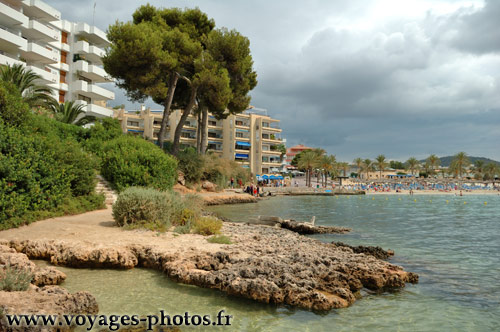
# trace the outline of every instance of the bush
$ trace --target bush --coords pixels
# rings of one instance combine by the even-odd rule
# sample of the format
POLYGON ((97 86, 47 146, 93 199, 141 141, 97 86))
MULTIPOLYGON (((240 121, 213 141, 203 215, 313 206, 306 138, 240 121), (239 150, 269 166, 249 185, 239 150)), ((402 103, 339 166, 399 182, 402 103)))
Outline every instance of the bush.
POLYGON ((222 221, 214 217, 202 217, 195 220, 193 227, 193 231, 198 234, 205 235, 210 235, 219 234, 220 231, 222 227, 222 221))
POLYGON ((116 222, 119 226, 123 226, 135 224, 139 225, 149 223, 162 224, 168 227, 170 226, 170 217, 171 207, 165 193, 153 189, 138 187, 131 187, 121 192, 112 208, 113 212, 113 216, 116 222))
POLYGON ((77 141, 85 138, 87 130, 73 125, 63 124, 47 117, 30 113, 26 105, 17 91, 2 83, 0 89, 0 225, 2 229, 23 224, 47 216, 52 216, 60 214, 69 202, 74 206, 70 210, 84 211, 102 203, 90 204, 84 199, 80 200, 79 197, 93 197, 95 182, 96 159, 84 152, 77 141))
POLYGON ((104 144, 102 152, 102 158, 101 173, 108 181, 112 182, 118 191, 121 191, 128 187, 135 186, 151 187, 161 190, 166 190, 172 188, 177 179, 177 163, 174 158, 166 154, 157 146, 141 138, 130 136, 121 136, 104 144))
POLYGON ((88 130, 88 134, 82 144, 87 151, 91 152, 102 158, 104 142, 105 143, 119 137, 123 136, 123 134, 120 123, 117 119, 103 118, 96 121, 94 125, 88 130))
POLYGON ((151 188, 137 187, 129 187, 118 195, 117 200, 113 206, 113 216, 118 225, 136 228, 145 228, 153 230, 159 230, 166 231, 171 225, 178 226, 175 231, 182 234, 189 233, 191 226, 199 217, 201 213, 201 199, 194 195, 187 195, 183 197, 172 191, 168 191, 162 192, 151 188))
POLYGON ((236 162, 222 158, 215 154, 206 154, 203 159, 203 174, 202 179, 207 180, 216 184, 220 188, 226 188, 231 177, 235 180, 235 184, 240 178, 243 183, 250 181, 251 177, 250 170, 244 168, 236 162))
POLYGON ((26 291, 30 284, 33 277, 32 273, 23 269, 14 268, 9 265, 7 265, 4 270, 0 270, 0 291, 26 291))
POLYGON ((28 105, 23 102, 19 91, 13 84, 0 80, 0 121, 2 121, 6 124, 12 126, 19 126, 25 123, 27 119, 29 113, 29 109, 28 105))
POLYGON ((215 235, 211 237, 206 240, 210 243, 225 244, 232 244, 231 240, 228 236, 222 235, 215 235))
POLYGON ((193 223, 189 222, 183 225, 179 226, 178 226, 174 228, 174 232, 180 234, 188 234, 191 232, 192 224, 193 223))
POLYGON ((177 157, 178 161, 179 169, 184 173, 184 177, 187 183, 198 183, 201 179, 203 172, 203 160, 193 147, 189 147, 180 152, 177 157))

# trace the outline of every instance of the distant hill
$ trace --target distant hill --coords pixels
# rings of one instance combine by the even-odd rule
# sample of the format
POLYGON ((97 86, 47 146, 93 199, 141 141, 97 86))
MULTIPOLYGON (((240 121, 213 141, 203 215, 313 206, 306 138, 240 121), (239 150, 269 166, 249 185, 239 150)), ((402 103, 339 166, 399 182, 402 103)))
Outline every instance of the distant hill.
MULTIPOLYGON (((500 162, 488 158, 482 157, 478 157, 468 156, 468 158, 472 164, 476 162, 478 160, 484 161, 485 164, 492 162, 497 164, 500 165, 500 162)), ((455 156, 447 156, 445 157, 440 157, 441 162, 440 165, 441 166, 445 167, 449 167, 454 157, 455 156)), ((427 159, 422 159, 424 160, 420 160, 421 163, 425 163, 427 159)))

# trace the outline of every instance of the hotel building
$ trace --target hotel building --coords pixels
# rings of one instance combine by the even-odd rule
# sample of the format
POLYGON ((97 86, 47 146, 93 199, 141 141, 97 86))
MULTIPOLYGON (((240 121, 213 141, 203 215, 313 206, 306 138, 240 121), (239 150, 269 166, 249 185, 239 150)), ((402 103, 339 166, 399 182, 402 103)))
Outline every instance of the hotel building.
MULTIPOLYGON (((286 141, 281 138, 282 131, 279 126, 279 120, 274 119, 267 115, 267 110, 251 108, 242 113, 235 115, 229 115, 225 120, 218 120, 213 116, 209 114, 207 130, 208 150, 218 154, 222 157, 239 162, 244 167, 250 169, 253 174, 263 174, 275 171, 282 167, 281 154, 276 147, 286 141)), ((149 109, 143 109, 139 111, 132 111, 118 110, 114 116, 120 120, 124 132, 140 135, 155 142, 160 128, 163 111, 153 111, 149 109)), ((195 116, 189 115, 181 133, 181 147, 196 146, 198 124, 195 116)), ((181 111, 177 110, 172 113, 169 118, 166 136, 166 140, 173 140, 175 129, 181 117, 181 111)))
POLYGON ((104 54, 104 48, 109 45, 106 34, 95 26, 91 26, 85 23, 73 23, 61 19, 61 13, 40 0, 0 0, 0 65, 7 65, 20 64, 41 76, 40 84, 47 85, 53 89, 53 95, 59 102, 70 101, 84 105, 87 114, 99 117, 113 116, 113 110, 106 108, 106 101, 114 99, 114 93, 99 86, 99 83, 112 82, 102 67, 101 59, 104 54))

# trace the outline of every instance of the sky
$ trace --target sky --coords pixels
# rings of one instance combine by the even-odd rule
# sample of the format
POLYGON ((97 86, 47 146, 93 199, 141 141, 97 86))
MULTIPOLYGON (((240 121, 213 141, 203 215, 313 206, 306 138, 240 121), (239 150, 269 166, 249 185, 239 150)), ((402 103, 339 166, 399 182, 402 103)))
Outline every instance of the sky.
MULTIPOLYGON (((149 0, 150 4, 159 7, 198 7, 215 20, 217 26, 237 30, 249 39, 259 84, 251 93, 253 106, 268 110, 269 115, 280 120, 287 146, 299 144, 323 148, 339 160, 350 161, 357 157, 373 158, 382 153, 389 159, 405 161, 410 157, 425 158, 431 154, 445 156, 464 151, 473 156, 480 156, 500 160, 500 18, 500 1, 496 0, 313 0, 309 1, 287 0, 177 0, 167 1, 149 0)), ((136 8, 145 2, 129 0, 97 0, 95 14, 93 18, 94 0, 44 0, 50 5, 61 11, 63 19, 93 23, 104 31, 116 21, 128 21, 136 8)), ((136 109, 140 106, 129 102, 119 89, 115 88, 116 98, 110 105, 126 104, 127 109, 136 109)), ((148 101, 147 105, 161 110, 148 101)))

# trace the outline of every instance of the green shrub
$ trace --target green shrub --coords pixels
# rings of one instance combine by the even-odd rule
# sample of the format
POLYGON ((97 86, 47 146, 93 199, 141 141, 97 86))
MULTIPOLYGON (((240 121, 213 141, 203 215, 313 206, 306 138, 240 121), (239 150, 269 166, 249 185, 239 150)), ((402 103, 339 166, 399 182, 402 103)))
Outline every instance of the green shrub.
POLYGON ((94 125, 88 131, 88 135, 82 143, 86 150, 91 152, 100 157, 102 157, 104 143, 124 135, 123 134, 120 123, 117 119, 103 118, 96 121, 94 125))
POLYGON ((119 226, 123 226, 135 224, 158 223, 170 226, 170 216, 171 208, 165 193, 150 188, 134 187, 128 188, 118 195, 117 201, 113 205, 112 209, 113 217, 119 226))
POLYGON ((180 234, 188 234, 191 232, 192 224, 191 222, 185 223, 187 224, 177 226, 174 228, 174 232, 180 234))
POLYGON ((177 157, 178 161, 179 169, 184 173, 184 177, 187 183, 198 183, 201 179, 203 172, 203 160, 193 147, 189 147, 180 152, 177 157))
POLYGON ((30 284, 33 277, 32 273, 23 269, 14 268, 9 265, 7 265, 4 270, 0 270, 0 291, 26 291, 30 284))
POLYGON ((13 84, 0 80, 0 121, 2 121, 6 124, 12 126, 20 126, 26 122, 29 114, 29 108, 27 104, 22 101, 21 95, 18 89, 13 84))
POLYGON ((129 187, 119 194, 117 200, 113 206, 113 216, 118 225, 133 228, 142 228, 165 231, 172 225, 177 226, 177 233, 189 233, 191 226, 201 213, 201 200, 198 196, 192 195, 187 195, 183 197, 172 191, 166 191, 162 192, 151 188, 137 187, 129 187))
POLYGON ((149 142, 141 138, 130 136, 121 136, 104 144, 102 152, 102 158, 101 173, 108 181, 112 182, 118 191, 121 191, 128 187, 135 186, 139 186, 150 187, 162 190, 166 190, 172 188, 177 178, 177 163, 174 158, 164 153, 160 148, 149 142))
POLYGON ((206 154, 203 159, 203 174, 202 179, 212 182, 218 186, 218 188, 227 188, 230 178, 234 179, 236 184, 240 178, 244 184, 245 183, 251 180, 251 174, 249 169, 246 169, 236 162, 221 157, 215 154, 206 154))
POLYGON ((222 235, 215 235, 211 237, 206 240, 210 243, 225 244, 232 244, 231 240, 228 236, 222 235))
POLYGON ((222 227, 222 221, 214 217, 201 217, 196 220, 195 221, 193 227, 193 231, 198 234, 205 235, 210 235, 219 234, 220 231, 222 227))

